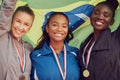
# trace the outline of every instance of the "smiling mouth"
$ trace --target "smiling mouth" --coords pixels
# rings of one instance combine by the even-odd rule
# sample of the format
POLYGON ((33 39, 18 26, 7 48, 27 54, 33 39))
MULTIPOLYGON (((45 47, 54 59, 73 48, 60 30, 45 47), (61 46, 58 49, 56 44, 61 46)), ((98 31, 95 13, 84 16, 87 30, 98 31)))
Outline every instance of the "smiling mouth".
POLYGON ((99 21, 95 21, 96 25, 100 25, 98 26, 105 24, 103 22, 99 21))
POLYGON ((16 34, 20 35, 24 32, 23 31, 18 29, 14 29, 14 30, 16 34))
POLYGON ((55 35, 60 37, 61 36, 64 34, 56 33, 55 34, 55 35))
POLYGON ((21 31, 17 30, 16 31, 15 29, 16 33, 21 34, 21 31))

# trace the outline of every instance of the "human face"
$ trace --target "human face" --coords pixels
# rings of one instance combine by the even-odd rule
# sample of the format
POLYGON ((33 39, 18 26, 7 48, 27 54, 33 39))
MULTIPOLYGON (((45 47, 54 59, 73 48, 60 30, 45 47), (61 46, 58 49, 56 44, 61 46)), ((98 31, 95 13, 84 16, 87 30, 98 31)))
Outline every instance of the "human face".
POLYGON ((60 15, 54 15, 50 20, 47 26, 46 27, 46 31, 49 35, 50 39, 50 41, 56 42, 54 41, 59 42, 61 42, 59 41, 64 42, 65 39, 68 33, 68 21, 65 16, 58 14, 60 15))
POLYGON ((12 29, 12 33, 13 37, 17 39, 19 41, 22 37, 23 35, 27 33, 30 29, 32 25, 34 17, 33 19, 33 16, 32 16, 25 12, 19 11, 15 14, 15 15, 12 22, 12 27, 11 25, 12 29))
POLYGON ((90 19, 91 21, 92 27, 93 25, 94 30, 99 31, 107 29, 113 22, 112 16, 113 14, 112 10, 106 5, 101 4, 97 6, 94 8, 94 9, 90 19))

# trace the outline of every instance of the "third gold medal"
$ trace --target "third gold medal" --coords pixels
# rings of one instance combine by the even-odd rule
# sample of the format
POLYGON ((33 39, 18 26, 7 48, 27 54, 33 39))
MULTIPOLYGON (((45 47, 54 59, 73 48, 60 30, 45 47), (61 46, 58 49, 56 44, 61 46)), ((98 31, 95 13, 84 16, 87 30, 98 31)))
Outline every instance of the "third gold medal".
POLYGON ((90 56, 92 48, 95 42, 93 42, 93 43, 89 49, 87 54, 86 63, 85 61, 85 57, 84 57, 86 49, 88 46, 91 40, 90 40, 86 46, 85 47, 82 57, 85 68, 86 69, 82 71, 84 72, 82 73, 85 78, 86 76, 86 78, 90 76, 90 71, 88 69, 88 65, 90 60, 90 56))
POLYGON ((89 70, 85 69, 83 72, 83 76, 85 77, 89 77, 90 73, 89 70))

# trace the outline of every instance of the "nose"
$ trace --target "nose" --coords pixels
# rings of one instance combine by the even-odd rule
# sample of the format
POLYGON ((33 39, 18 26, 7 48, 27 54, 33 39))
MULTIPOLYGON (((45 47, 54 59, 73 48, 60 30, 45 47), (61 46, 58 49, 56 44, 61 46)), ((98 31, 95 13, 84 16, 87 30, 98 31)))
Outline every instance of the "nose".
POLYGON ((62 27, 60 26, 58 26, 57 30, 60 31, 62 30, 62 27))
POLYGON ((99 15, 98 16, 99 19, 103 19, 103 15, 101 14, 99 15))
POLYGON ((21 30, 23 30, 23 25, 21 24, 20 23, 18 29, 21 30))

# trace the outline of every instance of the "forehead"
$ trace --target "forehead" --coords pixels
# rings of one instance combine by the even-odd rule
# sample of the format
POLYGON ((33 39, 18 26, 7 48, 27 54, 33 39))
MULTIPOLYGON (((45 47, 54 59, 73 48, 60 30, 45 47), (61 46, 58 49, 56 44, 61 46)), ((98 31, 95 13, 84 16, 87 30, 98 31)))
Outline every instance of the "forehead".
POLYGON ((15 15, 14 18, 25 19, 29 19, 33 20, 34 18, 34 17, 27 13, 22 11, 18 11, 15 15))
POLYGON ((96 10, 101 11, 113 13, 111 9, 108 5, 102 4, 98 4, 100 5, 95 6, 94 11, 98 11, 96 10))
POLYGON ((59 18, 66 18, 67 19, 65 15, 61 14, 55 14, 51 16, 51 20, 53 18, 61 17, 59 18))
POLYGON ((49 19, 50 23, 52 21, 59 21, 68 22, 68 19, 66 18, 67 17, 61 14, 59 14, 51 16, 50 21, 49 19))

